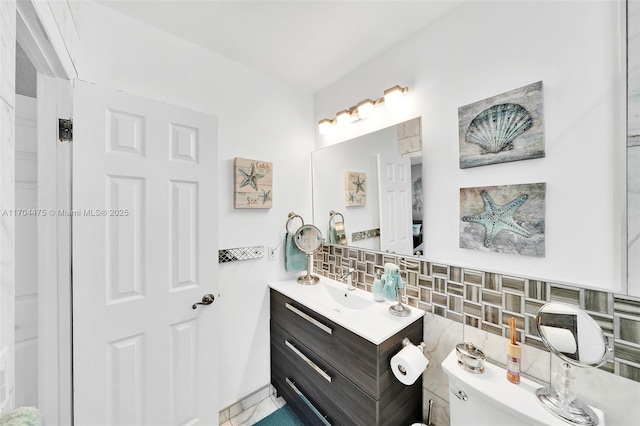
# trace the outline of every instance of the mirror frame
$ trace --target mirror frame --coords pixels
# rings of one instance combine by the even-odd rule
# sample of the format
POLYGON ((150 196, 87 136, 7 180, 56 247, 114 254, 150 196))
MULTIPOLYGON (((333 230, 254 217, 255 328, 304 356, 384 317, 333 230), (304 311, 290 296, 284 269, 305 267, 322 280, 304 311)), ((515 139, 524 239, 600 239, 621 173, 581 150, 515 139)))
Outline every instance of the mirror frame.
POLYGON ((637 212, 632 209, 634 205, 640 205, 640 194, 637 190, 638 184, 632 185, 633 177, 630 150, 640 150, 639 141, 640 119, 633 121, 633 117, 640 113, 640 66, 631 69, 630 65, 640 63, 640 6, 637 1, 633 2, 627 0, 624 6, 622 25, 626 25, 626 34, 625 34, 627 82, 626 91, 626 130, 624 163, 626 167, 624 179, 626 186, 623 196, 626 201, 625 217, 623 225, 623 281, 626 287, 622 292, 628 295, 640 297, 640 275, 638 263, 638 259, 633 257, 640 249, 636 248, 634 253, 631 252, 630 247, 635 237, 640 230, 640 219, 637 212), (630 3, 634 4, 635 9, 630 10, 630 3), (637 92, 632 97, 632 88, 637 92), (630 37, 635 33, 635 38, 630 37))

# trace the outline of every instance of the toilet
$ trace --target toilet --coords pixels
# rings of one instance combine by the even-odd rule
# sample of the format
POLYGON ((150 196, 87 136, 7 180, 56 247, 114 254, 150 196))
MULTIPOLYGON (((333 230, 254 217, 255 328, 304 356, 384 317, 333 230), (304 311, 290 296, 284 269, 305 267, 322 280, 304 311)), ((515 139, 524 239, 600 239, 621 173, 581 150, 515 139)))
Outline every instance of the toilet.
MULTIPOLYGON (((484 425, 491 426, 543 425, 558 426, 568 426, 568 423, 548 412, 536 397, 535 392, 541 385, 525 378, 521 378, 521 383, 517 385, 510 383, 506 377, 506 370, 487 362, 484 373, 476 374, 466 371, 458 365, 456 352, 455 348, 442 363, 442 368, 449 377, 450 426, 480 426, 484 425)), ((599 418, 599 426, 605 426, 604 414, 601 410, 591 407, 599 418)))

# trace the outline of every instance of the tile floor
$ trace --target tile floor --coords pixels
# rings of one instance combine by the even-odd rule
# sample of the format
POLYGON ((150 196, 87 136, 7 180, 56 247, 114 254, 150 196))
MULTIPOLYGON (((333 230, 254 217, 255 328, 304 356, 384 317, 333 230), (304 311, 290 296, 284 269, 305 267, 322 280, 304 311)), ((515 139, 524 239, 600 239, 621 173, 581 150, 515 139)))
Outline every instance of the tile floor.
POLYGON ((221 426, 251 426, 269 415, 286 404, 286 403, 283 399, 272 394, 252 406, 251 406, 220 425, 221 426))

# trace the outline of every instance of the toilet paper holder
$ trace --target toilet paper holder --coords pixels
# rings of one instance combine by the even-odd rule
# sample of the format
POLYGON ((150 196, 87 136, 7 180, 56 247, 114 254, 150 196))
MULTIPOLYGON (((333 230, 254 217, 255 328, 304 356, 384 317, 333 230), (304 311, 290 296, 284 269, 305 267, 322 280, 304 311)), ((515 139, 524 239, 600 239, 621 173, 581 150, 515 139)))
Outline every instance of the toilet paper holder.
MULTIPOLYGON (((412 345, 412 343, 408 337, 405 337, 401 342, 403 347, 405 347, 409 345, 412 345)), ((426 345, 424 342, 421 342, 417 345, 414 346, 420 347, 423 353, 425 353, 424 352, 426 345)))
POLYGON ((406 337, 401 341, 402 347, 396 354, 392 356, 390 362, 392 371, 394 375, 399 381, 405 385, 413 385, 418 378, 421 377, 429 362, 424 354, 425 344, 423 341, 418 345, 413 345, 409 338, 406 337))
MULTIPOLYGON (((407 346, 412 345, 412 343, 409 338, 406 337, 401 341, 403 348, 407 346)), ((420 348, 422 353, 424 354, 424 350, 426 346, 425 342, 420 342, 420 344, 416 345, 415 346, 420 348)), ((399 364, 398 369, 401 373, 406 374, 406 372, 403 366, 399 364)))

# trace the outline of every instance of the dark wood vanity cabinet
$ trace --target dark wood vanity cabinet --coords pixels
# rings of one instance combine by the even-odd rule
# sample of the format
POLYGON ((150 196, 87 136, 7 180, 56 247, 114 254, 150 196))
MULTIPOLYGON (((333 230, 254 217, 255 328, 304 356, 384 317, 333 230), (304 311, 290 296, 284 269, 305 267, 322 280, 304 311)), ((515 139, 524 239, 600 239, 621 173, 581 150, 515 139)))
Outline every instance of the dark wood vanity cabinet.
POLYGON ((377 345, 332 322, 271 288, 271 383, 306 425, 345 425, 354 426, 387 425, 393 426, 406 425, 422 421, 422 379, 410 386, 406 386, 396 380, 390 368, 390 358, 402 348, 402 339, 407 337, 414 343, 421 342, 423 334, 423 318, 418 319, 382 343, 377 345))

